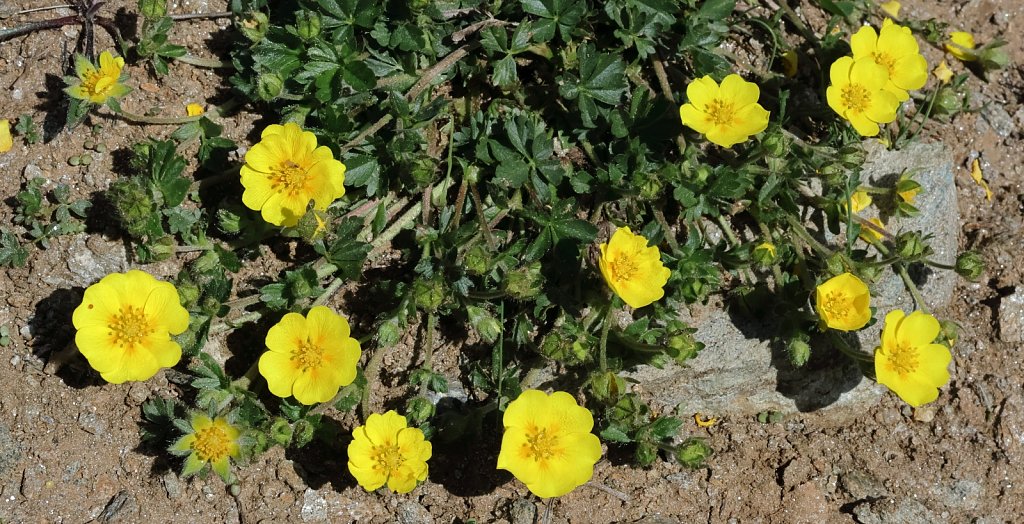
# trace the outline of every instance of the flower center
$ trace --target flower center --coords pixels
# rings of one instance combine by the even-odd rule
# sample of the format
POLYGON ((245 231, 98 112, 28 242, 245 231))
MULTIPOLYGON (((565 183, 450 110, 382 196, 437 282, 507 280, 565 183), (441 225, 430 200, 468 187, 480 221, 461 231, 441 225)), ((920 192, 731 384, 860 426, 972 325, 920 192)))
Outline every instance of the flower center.
POLYGON ((887 53, 876 51, 872 53, 872 57, 875 62, 887 69, 890 77, 895 76, 895 58, 887 53))
POLYGON ((638 264, 635 256, 628 254, 616 257, 609 260, 609 266, 614 280, 621 281, 630 280, 638 270, 638 264))
POLYGON ((401 454, 399 446, 393 442, 389 442, 373 447, 371 453, 371 459, 374 463, 374 469, 385 473, 390 476, 395 473, 404 462, 404 459, 401 454))
POLYGON ((196 438, 193 442, 191 447, 197 456, 201 461, 211 462, 215 462, 229 455, 231 442, 226 432, 220 427, 216 425, 212 425, 196 432, 196 438))
POLYGON ((841 91, 841 98, 844 104, 851 113, 860 113, 867 110, 871 101, 871 95, 865 87, 860 84, 856 84, 850 83, 843 87, 841 91))
POLYGON ((126 348, 133 347, 141 342, 145 337, 154 332, 154 329, 142 309, 132 306, 128 306, 121 309, 108 326, 110 331, 109 334, 114 340, 114 344, 126 348))
POLYGON ((851 311, 851 302, 844 292, 838 291, 833 291, 827 294, 823 302, 822 309, 828 314, 830 318, 839 319, 847 318, 851 311))
POLYGON ((549 431, 550 428, 538 428, 534 426, 526 429, 526 444, 523 450, 525 455, 534 460, 540 462, 545 462, 561 452, 557 445, 558 441, 557 435, 553 431, 549 431))
POLYGON ((712 122, 715 126, 728 125, 732 125, 735 115, 735 108, 733 103, 714 98, 707 106, 706 111, 708 121, 712 122))
POLYGON ((303 371, 321 366, 323 359, 323 352, 322 348, 308 341, 304 341, 293 352, 291 359, 298 362, 303 371))
POLYGON ((286 160, 279 165, 277 170, 273 174, 271 178, 271 187, 276 190, 294 194, 299 193, 305 186, 308 170, 291 160, 286 160))
POLYGON ((904 344, 897 344, 890 350, 889 359, 889 365, 892 370, 902 376, 905 376, 916 371, 919 365, 919 357, 917 349, 915 346, 904 344))

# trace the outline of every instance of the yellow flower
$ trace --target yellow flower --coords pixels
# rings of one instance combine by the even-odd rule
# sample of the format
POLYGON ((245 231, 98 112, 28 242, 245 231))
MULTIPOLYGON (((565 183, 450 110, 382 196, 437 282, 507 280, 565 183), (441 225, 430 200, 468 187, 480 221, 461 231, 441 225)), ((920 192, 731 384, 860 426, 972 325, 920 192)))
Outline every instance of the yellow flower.
POLYGON ((854 60, 869 59, 886 68, 888 75, 888 81, 885 85, 886 90, 896 96, 898 100, 903 101, 909 98, 907 91, 919 89, 926 84, 928 73, 927 62, 919 52, 919 46, 910 29, 896 24, 887 18, 878 34, 872 26, 865 26, 852 36, 850 43, 854 60))
POLYGON ((430 442, 425 440, 423 432, 419 428, 407 427, 407 419, 393 411, 382 414, 373 413, 367 419, 365 425, 357 427, 353 432, 353 439, 348 448, 348 468, 361 487, 371 492, 387 484, 388 488, 395 493, 407 493, 416 487, 417 483, 426 479, 428 472, 427 460, 432 456, 432 447, 430 442))
POLYGON ((866 284, 853 274, 847 272, 832 278, 818 286, 816 290, 816 309, 822 321, 830 328, 842 331, 853 331, 862 328, 869 322, 871 317, 869 289, 866 284))
POLYGON ((82 55, 76 55, 75 64, 75 71, 77 78, 72 77, 68 86, 65 90, 71 97, 97 104, 103 104, 110 98, 120 98, 131 90, 120 82, 125 60, 121 57, 113 57, 109 51, 103 51, 99 58, 99 68, 82 55))
POLYGON ((940 332, 940 323, 932 316, 918 310, 906 316, 902 310, 894 310, 886 315, 880 346, 875 349, 875 372, 877 381, 890 389, 911 406, 917 407, 935 400, 938 395, 938 388, 947 383, 950 377, 947 367, 951 360, 951 353, 945 345, 933 343, 940 332))
POLYGON ((220 416, 214 419, 200 413, 193 413, 190 422, 192 432, 183 436, 170 448, 171 452, 180 455, 188 455, 183 469, 182 476, 188 476, 198 473, 206 464, 210 464, 214 472, 218 474, 225 482, 229 482, 229 458, 238 459, 240 452, 238 440, 240 435, 239 429, 220 416))
POLYGON ((205 111, 203 106, 197 103, 191 103, 186 106, 186 112, 188 116, 198 116, 204 114, 205 111))
MULTIPOLYGON (((869 244, 882 238, 883 234, 870 226, 862 225, 859 237, 864 241, 869 244)), ((878 217, 868 219, 869 222, 877 226, 884 231, 884 225, 878 217)))
POLYGON ((602 274, 609 287, 631 307, 638 308, 651 304, 664 296, 663 288, 672 272, 661 263, 660 252, 656 246, 647 247, 648 241, 644 236, 633 234, 627 226, 615 231, 608 243, 599 245, 600 252, 599 267, 602 274))
POLYGON ((949 68, 945 60, 942 60, 931 73, 943 84, 948 84, 952 79, 954 75, 953 71, 949 69, 949 68))
POLYGON ((992 199, 992 192, 988 184, 983 177, 983 174, 980 163, 980 159, 975 159, 971 165, 971 171, 970 175, 974 181, 984 189, 986 194, 986 199, 991 202, 992 199))
POLYGON ((189 323, 189 313, 181 306, 176 288, 170 283, 159 281, 144 271, 132 270, 126 273, 112 273, 86 289, 81 303, 73 313, 72 322, 77 331, 75 338, 76 345, 92 367, 108 382, 117 384, 127 381, 142 381, 151 378, 159 369, 176 365, 181 358, 181 347, 170 337, 185 332, 189 323))
POLYGON ((858 213, 870 206, 872 202, 872 197, 866 191, 858 190, 851 195, 850 202, 853 213, 858 213))
POLYGON ((759 89, 757 85, 746 81, 736 74, 730 74, 723 79, 721 86, 709 76, 705 76, 690 83, 686 89, 688 102, 680 107, 680 116, 683 124, 703 134, 711 142, 723 147, 729 147, 765 130, 768 124, 769 112, 757 103, 759 98, 759 89))
POLYGON ((962 61, 972 61, 977 60, 977 55, 972 51, 975 47, 975 39, 971 33, 961 31, 951 32, 949 41, 944 46, 947 52, 962 61))
POLYGON ((898 18, 901 7, 901 2, 894 0, 882 3, 879 7, 887 14, 893 18, 898 18))
POLYGON ((769 242, 764 242, 754 247, 755 251, 764 251, 770 259, 774 259, 776 256, 776 247, 773 243, 769 242))
POLYGON ((361 355, 359 342, 350 337, 350 328, 346 319, 324 306, 316 306, 311 309, 306 317, 296 313, 288 313, 268 331, 265 342, 268 349, 261 357, 258 364, 259 372, 267 381, 269 390, 276 396, 284 398, 293 395, 300 403, 308 405, 328 401, 336 395, 340 387, 351 384, 356 376, 356 365, 361 355))
POLYGON ((524 390, 517 399, 508 404, 503 417, 504 433, 496 468, 508 470, 534 494, 543 498, 563 496, 592 478, 594 464, 600 459, 602 452, 599 439, 592 433, 593 419, 589 410, 578 405, 569 393, 558 391, 548 395, 540 390, 524 390))
POLYGON ((245 164, 241 169, 241 182, 244 187, 243 202, 249 209, 260 210, 264 220, 275 225, 294 226, 305 213, 312 199, 314 208, 323 211, 335 200, 345 195, 344 182, 345 165, 333 158, 333 154, 327 146, 317 146, 317 139, 313 133, 303 130, 293 122, 282 125, 270 125, 262 132, 261 141, 252 147, 245 155, 245 164))
POLYGON ((13 146, 13 141, 10 129, 10 122, 6 119, 0 119, 0 153, 7 153, 13 146))
POLYGON ((854 60, 850 57, 842 57, 834 62, 830 69, 831 84, 827 89, 826 93, 829 106, 841 116, 852 124, 861 136, 877 136, 880 131, 879 125, 894 121, 900 102, 896 96, 884 89, 889 80, 887 70, 872 59, 854 60))
POLYGON ((921 190, 920 185, 911 189, 905 191, 897 192, 898 196, 906 203, 913 204, 917 194, 919 194, 921 190))

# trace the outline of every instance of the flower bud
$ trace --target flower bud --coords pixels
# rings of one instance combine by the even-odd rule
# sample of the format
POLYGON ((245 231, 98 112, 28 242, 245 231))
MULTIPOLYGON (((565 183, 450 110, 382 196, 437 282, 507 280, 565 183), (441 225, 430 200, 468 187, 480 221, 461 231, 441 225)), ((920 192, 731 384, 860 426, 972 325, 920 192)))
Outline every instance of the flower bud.
POLYGON ((133 180, 119 180, 112 183, 106 194, 109 200, 113 206, 122 226, 129 235, 137 239, 145 237, 149 231, 150 219, 153 214, 154 203, 146 190, 137 182, 133 180))
POLYGON ((774 244, 770 242, 763 242, 755 247, 752 253, 752 257, 756 263, 762 266, 769 266, 773 264, 777 257, 776 248, 774 244))
POLYGON ((238 234, 242 229, 241 220, 242 222, 242 217, 233 210, 225 208, 221 208, 217 210, 217 220, 219 228, 225 233, 231 235, 238 234))
POLYGON ((897 236, 896 241, 899 255, 906 261, 910 262, 919 260, 931 253, 931 249, 924 241, 920 232, 916 231, 908 231, 897 236))
POLYGON ((645 176, 638 177, 636 186, 639 188, 640 198, 647 201, 652 201, 656 200, 660 197, 665 185, 661 176, 657 176, 647 175, 645 176))
POLYGON ((790 145, 781 132, 774 132, 767 135, 762 141, 762 145, 766 153, 771 156, 778 157, 782 157, 787 155, 789 151, 790 145))
POLYGON ((425 280, 419 279, 414 284, 413 292, 416 306, 424 311, 433 312, 437 310, 443 302, 445 295, 445 291, 443 283, 439 279, 425 280))
POLYGON ((589 382, 590 390, 595 400, 605 403, 610 404, 616 403, 621 393, 625 392, 626 388, 626 383, 621 377, 610 371, 598 372, 591 375, 589 382))
POLYGON ((957 113, 963 110, 963 103, 962 99, 952 87, 942 87, 936 95, 933 112, 937 114, 943 114, 948 115, 957 113))
POLYGON ((401 321, 396 317, 390 317, 381 323, 376 334, 376 339, 378 347, 389 347, 394 345, 398 342, 401 331, 401 321))
POLYGON ((169 259, 175 254, 175 242, 172 236, 166 235, 148 244, 151 258, 149 258, 149 262, 157 262, 169 259))
POLYGON ((712 169, 708 166, 704 165, 700 165, 696 170, 695 175, 696 182, 701 184, 705 182, 709 178, 712 173, 712 169))
POLYGON ((302 238, 311 244, 318 240, 323 238, 327 230, 329 216, 326 212, 314 209, 303 215, 296 226, 296 229, 302 238))
POLYGON ((425 188, 433 182, 437 173, 437 168, 436 164, 432 159, 426 158, 418 158, 413 164, 411 171, 412 178, 419 188, 425 188))
POLYGON ((490 270, 491 258, 489 251, 480 245, 476 245, 466 252, 463 263, 463 265, 468 273, 475 275, 481 275, 490 270))
POLYGON ((275 73, 263 73, 259 75, 257 83, 257 94, 263 101, 269 101, 281 94, 284 86, 284 81, 282 77, 275 73))
POLYGON ((540 291, 543 282, 543 278, 540 272, 541 267, 539 261, 511 272, 506 276, 505 283, 505 291, 514 298, 522 300, 528 299, 537 295, 540 291))
POLYGON ((296 34, 305 41, 313 39, 321 34, 322 26, 322 21, 320 15, 313 11, 304 10, 296 12, 296 34))
POLYGON ((201 291, 195 283, 188 281, 186 282, 177 283, 176 286, 182 306, 189 310, 196 303, 201 293, 201 291))
POLYGON ((680 444, 675 453, 677 461, 680 465, 692 469, 700 468, 704 463, 712 454, 711 448, 703 438, 691 437, 680 444))
POLYGON ((810 346, 806 341, 808 337, 806 334, 801 333, 790 340, 787 346, 787 352, 791 365, 798 368, 804 366, 809 359, 811 350, 810 346))
POLYGON ((839 160, 842 165, 852 169, 859 167, 866 161, 866 153, 863 148, 856 146, 847 146, 840 149, 839 154, 839 160))
POLYGON ((949 320, 940 320, 940 329, 939 340, 951 347, 955 344, 958 338, 960 327, 957 323, 949 320))
POLYGON ((967 251, 960 254, 957 258, 955 265, 956 272, 961 276, 970 280, 974 280, 978 278, 985 269, 985 265, 983 259, 977 252, 971 251, 967 251))
POLYGON ((283 447, 287 447, 291 441, 293 432, 291 425, 285 418, 277 417, 272 424, 269 432, 272 440, 277 444, 283 447))
POLYGON ((830 275, 839 275, 848 272, 843 261, 843 255, 840 253, 836 253, 828 258, 826 261, 827 270, 830 275))
POLYGON ((694 358, 700 350, 704 348, 704 344, 695 339, 692 332, 687 330, 674 335, 670 336, 668 340, 668 345, 673 351, 675 361, 679 364, 683 364, 687 360, 694 358))
POLYGON ((315 434, 316 428, 310 421, 304 418, 298 421, 294 424, 292 436, 293 446, 297 448, 302 448, 311 442, 315 434))
POLYGON ((164 17, 167 11, 166 0, 139 0, 138 5, 139 12, 147 19, 156 19, 164 17))
POLYGON ((994 46, 983 49, 978 55, 980 61, 985 70, 993 70, 1005 68, 1008 64, 1010 60, 1009 56, 1001 46, 994 46))
POLYGON ((239 19, 239 29, 242 34, 253 43, 261 41, 265 36, 269 28, 269 18, 265 13, 258 11, 254 11, 239 19))
POLYGON ((482 308, 473 306, 467 306, 467 313, 469 322, 474 328, 482 340, 489 344, 496 342, 502 333, 502 326, 500 322, 486 310, 482 308))
POLYGON ((476 164, 467 166, 464 175, 468 185, 473 185, 479 182, 480 174, 480 169, 476 164))

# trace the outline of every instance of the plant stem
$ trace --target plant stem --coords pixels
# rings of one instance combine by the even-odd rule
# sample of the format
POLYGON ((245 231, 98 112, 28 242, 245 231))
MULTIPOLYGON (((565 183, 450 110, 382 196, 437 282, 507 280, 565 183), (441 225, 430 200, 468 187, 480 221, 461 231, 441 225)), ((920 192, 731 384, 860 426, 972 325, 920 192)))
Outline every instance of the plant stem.
MULTIPOLYGON (((651 59, 653 68, 663 95, 671 104, 676 104, 672 92, 671 86, 668 79, 664 65, 657 53, 653 53, 651 59)), ((677 148, 681 156, 685 153, 686 143, 684 136, 679 133, 676 137, 677 148)))
POLYGON ((232 386, 241 389, 247 390, 259 373, 258 367, 259 363, 259 359, 257 359, 248 369, 242 377, 232 382, 232 386))
POLYGON ((833 332, 830 332, 830 337, 836 347, 845 355, 852 359, 867 362, 873 362, 874 358, 873 355, 868 355, 849 346, 849 344, 840 336, 833 332))
POLYGON ((487 243, 489 248, 494 252, 497 248, 497 244, 491 233, 490 227, 484 214, 482 200, 478 190, 475 185, 469 187, 471 195, 481 227, 481 230, 487 243))
POLYGON ((378 377, 384 354, 387 348, 385 347, 378 347, 374 352, 368 361, 364 371, 367 383, 362 393, 361 404, 361 413, 364 424, 370 413, 370 405, 371 399, 370 392, 374 384, 378 381, 378 377))
POLYGON ((662 210, 657 207, 652 206, 653 213, 656 220, 664 231, 666 240, 671 248, 672 248, 674 253, 680 253, 680 247, 676 239, 673 231, 668 223, 662 210))
MULTIPOLYGON (((819 254, 826 259, 833 255, 832 251, 814 238, 800 222, 794 217, 787 215, 786 218, 787 222, 800 238, 819 254)), ((843 261, 848 263, 845 265, 849 266, 847 259, 843 261)))
POLYGON ((168 15, 173 21, 183 21, 199 19, 212 19, 233 17, 233 13, 229 12, 215 12, 213 13, 196 13, 176 14, 168 15))
MULTIPOLYGON (((434 336, 437 320, 437 316, 436 312, 429 312, 427 320, 426 331, 423 343, 424 359, 423 368, 432 371, 432 360, 434 344, 434 336)), ((420 390, 420 395, 425 397, 428 387, 428 383, 422 383, 420 390)))
POLYGON ((373 247, 367 258, 373 258, 380 254, 388 243, 404 229, 413 223, 421 210, 422 202, 415 202, 406 212, 378 237, 373 240, 371 244, 373 247))
POLYGON ((608 336, 613 318, 613 305, 615 301, 613 297, 609 302, 607 306, 603 321, 599 344, 599 369, 602 371, 607 371, 608 367, 607 358, 607 344, 608 336))
POLYGON ((912 280, 906 269, 905 265, 901 263, 898 263, 893 265, 895 266, 906 287, 912 296, 917 306, 917 308, 927 314, 931 313, 926 303, 920 293, 916 285, 912 280))
POLYGON ((923 262, 928 265, 934 267, 947 270, 956 270, 955 264, 953 265, 942 263, 929 259, 924 259, 923 262))

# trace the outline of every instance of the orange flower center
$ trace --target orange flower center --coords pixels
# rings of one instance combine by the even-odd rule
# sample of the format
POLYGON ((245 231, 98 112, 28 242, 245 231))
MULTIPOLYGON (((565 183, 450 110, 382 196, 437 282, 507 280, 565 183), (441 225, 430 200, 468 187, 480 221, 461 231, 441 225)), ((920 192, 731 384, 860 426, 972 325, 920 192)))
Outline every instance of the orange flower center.
POLYGON ((846 294, 840 291, 831 291, 825 297, 822 306, 822 308, 831 319, 844 319, 851 314, 852 306, 850 299, 846 294))
POLYGON ((128 306, 121 309, 108 326, 109 330, 109 336, 113 337, 114 344, 123 348, 130 348, 142 342, 144 338, 155 331, 142 309, 132 306, 128 306))
POLYGON ((707 104, 705 112, 707 115, 707 120, 717 126, 732 125, 735 117, 736 110, 733 103, 721 100, 716 98, 707 104))
POLYGON ((919 365, 919 355, 916 347, 911 345, 897 343, 889 352, 888 364, 891 370, 900 375, 905 376, 916 371, 919 365))
POLYGON ((321 366, 323 359, 323 352, 322 348, 308 341, 304 341, 299 345, 297 349, 293 351, 292 360, 297 361, 302 370, 305 371, 311 368, 317 368, 321 366))
POLYGON ((851 113, 860 113, 867 110, 871 101, 871 95, 866 88, 859 84, 850 83, 844 86, 841 91, 841 98, 843 103, 851 113))
POLYGON ((306 182, 307 182, 308 169, 303 167, 291 160, 284 160, 271 175, 271 188, 278 192, 284 192, 294 195, 305 191, 306 182))
POLYGON ((554 431, 550 431, 550 428, 540 428, 534 425, 529 425, 526 430, 526 444, 523 446, 522 453, 525 457, 540 462, 544 462, 561 453, 561 449, 558 446, 558 438, 554 431))
POLYGON ((200 461, 215 462, 230 455, 231 441, 224 429, 215 424, 195 432, 196 437, 191 446, 200 461))
POLYGON ((384 443, 373 447, 371 453, 371 459, 374 463, 373 469, 383 472, 389 476, 395 473, 404 462, 400 449, 396 442, 389 442, 384 443))
POLYGON ((615 281, 623 281, 630 280, 638 271, 637 257, 629 254, 624 254, 619 256, 609 259, 608 264, 612 276, 615 281))

